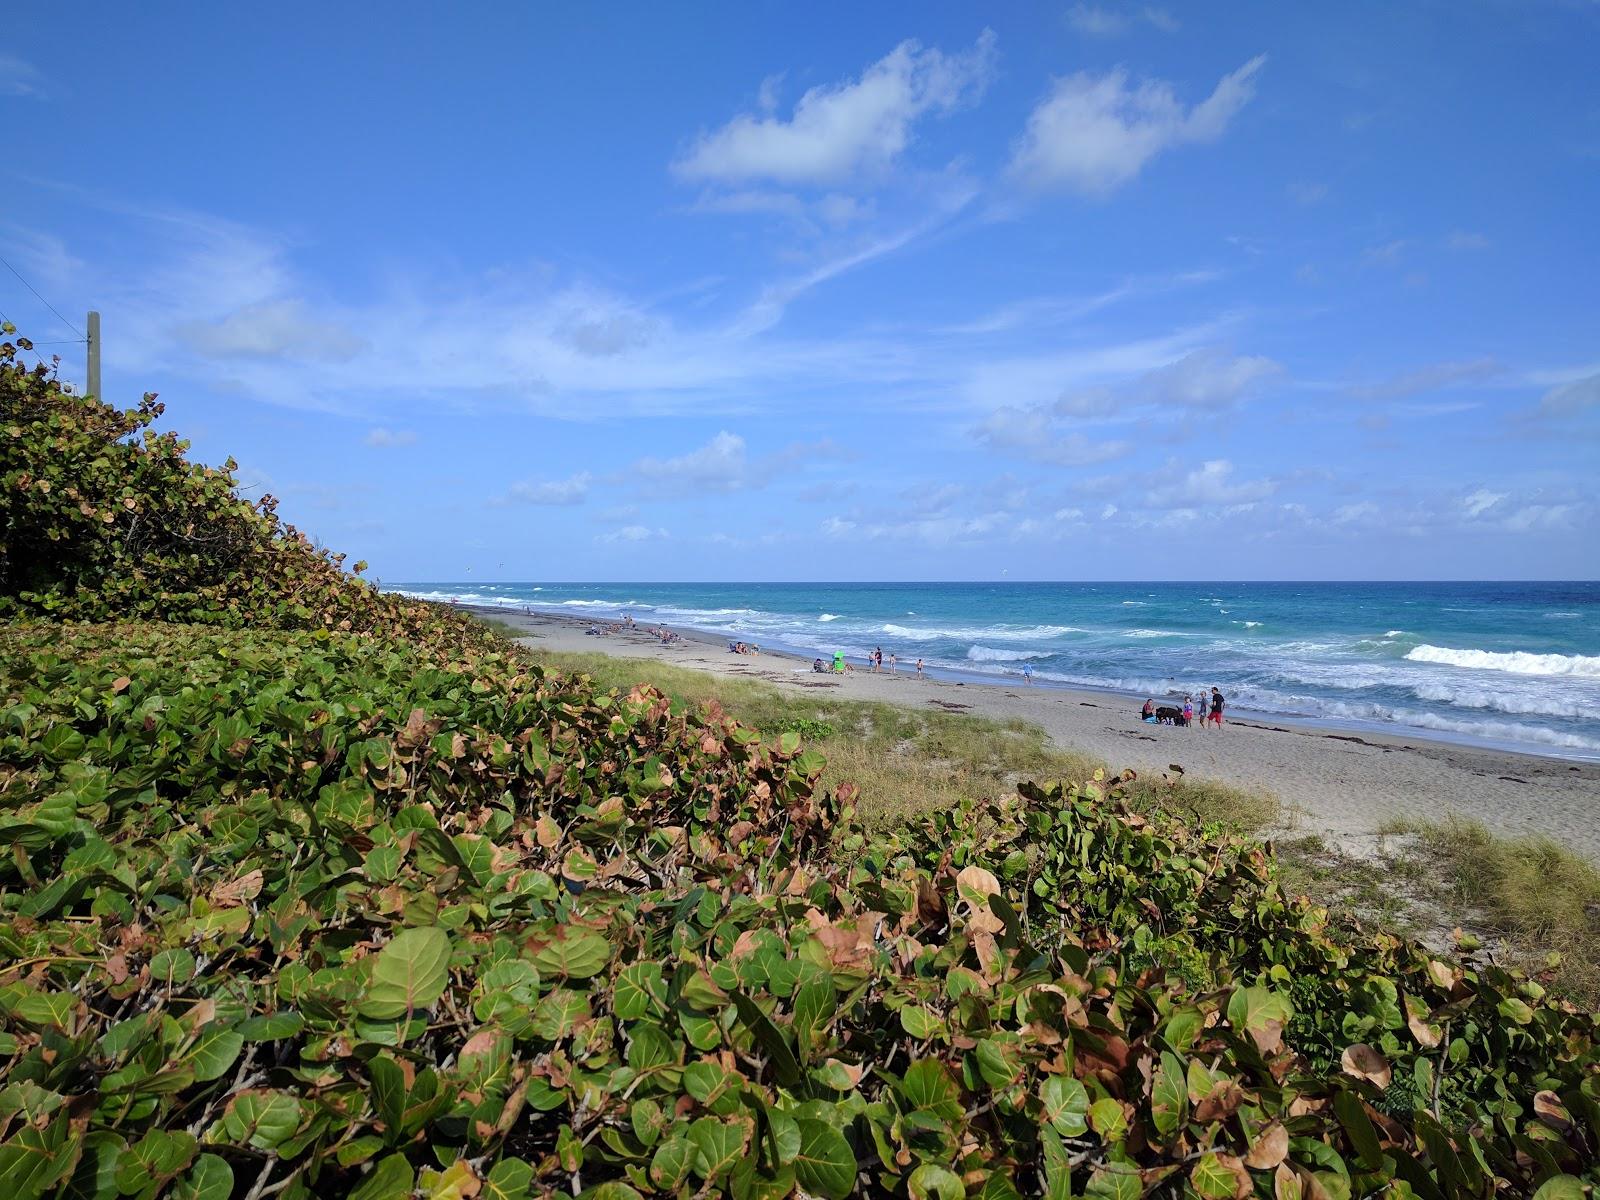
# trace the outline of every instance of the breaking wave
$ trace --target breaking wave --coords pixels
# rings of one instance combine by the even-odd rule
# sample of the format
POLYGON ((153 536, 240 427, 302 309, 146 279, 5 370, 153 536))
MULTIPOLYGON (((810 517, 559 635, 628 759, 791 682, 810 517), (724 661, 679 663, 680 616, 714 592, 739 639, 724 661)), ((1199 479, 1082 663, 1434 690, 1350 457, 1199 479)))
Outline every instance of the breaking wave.
POLYGON ((1537 654, 1525 652, 1496 652, 1473 649, 1458 649, 1422 644, 1408 651, 1406 660, 1439 664, 1478 670, 1492 670, 1523 675, 1563 675, 1600 678, 1600 656, 1537 654))

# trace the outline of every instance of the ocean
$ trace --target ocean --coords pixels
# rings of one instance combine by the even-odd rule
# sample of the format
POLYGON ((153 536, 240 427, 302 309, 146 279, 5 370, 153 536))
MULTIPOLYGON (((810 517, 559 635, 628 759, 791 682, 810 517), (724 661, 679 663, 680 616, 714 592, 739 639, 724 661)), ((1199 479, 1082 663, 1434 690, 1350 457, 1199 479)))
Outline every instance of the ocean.
POLYGON ((1020 682, 1024 663, 1032 666, 1035 681, 1164 698, 1220 687, 1233 711, 1399 734, 1412 730, 1451 740, 1574 758, 1600 759, 1600 583, 1227 583, 613 584, 444 582, 386 585, 417 597, 608 618, 631 612, 637 621, 681 626, 808 655, 842 652, 858 660, 877 646, 908 664, 921 657, 933 673, 956 678, 1020 682))

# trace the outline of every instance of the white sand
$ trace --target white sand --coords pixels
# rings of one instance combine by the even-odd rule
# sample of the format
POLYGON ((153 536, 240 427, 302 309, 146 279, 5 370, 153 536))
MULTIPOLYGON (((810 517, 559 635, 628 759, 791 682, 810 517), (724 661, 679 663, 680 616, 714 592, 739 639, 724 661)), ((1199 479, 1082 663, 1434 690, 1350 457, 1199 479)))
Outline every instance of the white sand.
POLYGON ((1020 718, 1043 727, 1058 745, 1090 754, 1119 770, 1162 771, 1179 764, 1189 776, 1270 793, 1284 803, 1295 834, 1319 834, 1343 846, 1366 841, 1386 820, 1433 820, 1457 813, 1507 835, 1543 835, 1600 863, 1600 765, 1453 744, 1406 733, 1391 736, 1300 725, 1247 716, 1227 722, 1222 730, 1145 725, 1138 720, 1139 698, 1050 687, 919 679, 904 662, 896 676, 857 669, 850 676, 815 675, 808 660, 767 653, 754 657, 730 654, 725 643, 683 629, 684 640, 668 647, 641 631, 588 637, 584 620, 486 609, 482 612, 525 630, 530 645, 555 651, 600 652, 619 657, 650 658, 726 675, 763 679, 799 695, 819 686, 836 687, 840 696, 920 707, 935 706, 998 718, 1020 718))

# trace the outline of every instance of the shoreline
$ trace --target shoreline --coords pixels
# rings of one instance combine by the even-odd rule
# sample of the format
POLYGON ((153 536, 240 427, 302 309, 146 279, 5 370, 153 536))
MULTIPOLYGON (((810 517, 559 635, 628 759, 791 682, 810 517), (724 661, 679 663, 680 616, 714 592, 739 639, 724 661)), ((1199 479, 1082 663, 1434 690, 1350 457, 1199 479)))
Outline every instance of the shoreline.
POLYGON ((847 676, 813 675, 810 656, 765 647, 758 657, 731 655, 723 637, 663 624, 682 639, 669 647, 640 628, 592 638, 585 631, 610 621, 466 603, 457 607, 513 625, 533 648, 656 660, 722 675, 761 679, 783 688, 837 687, 842 698, 962 711, 1002 720, 1019 719, 1038 725, 1062 748, 1089 753, 1117 769, 1163 772, 1176 764, 1191 776, 1274 795, 1285 805, 1285 832, 1295 836, 1318 835, 1349 845, 1371 840, 1386 822, 1465 816, 1509 836, 1543 836, 1600 863, 1600 763, 1461 743, 1421 735, 1299 723, 1278 716, 1231 711, 1224 730, 1147 725, 1138 720, 1139 700, 1118 692, 932 675, 919 680, 903 666, 896 676, 859 669, 847 676))

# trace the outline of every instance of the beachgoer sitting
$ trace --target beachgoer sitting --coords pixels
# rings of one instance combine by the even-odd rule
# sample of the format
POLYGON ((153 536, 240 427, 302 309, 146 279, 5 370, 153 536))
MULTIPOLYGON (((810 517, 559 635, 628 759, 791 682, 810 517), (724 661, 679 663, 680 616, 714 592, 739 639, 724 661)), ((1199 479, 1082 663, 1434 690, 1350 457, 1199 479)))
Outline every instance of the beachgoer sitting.
POLYGON ((1141 720, 1147 723, 1155 723, 1156 719, 1155 712, 1156 707, 1153 698, 1148 698, 1143 707, 1141 713, 1141 720))
POLYGON ((728 644, 728 651, 731 653, 740 653, 739 643, 731 640, 728 644))
POLYGON ((825 668, 822 658, 818 657, 813 660, 812 669, 814 673, 825 673, 825 668))
POLYGON ((590 625, 586 631, 586 636, 600 636, 600 630, 593 625, 590 625))

